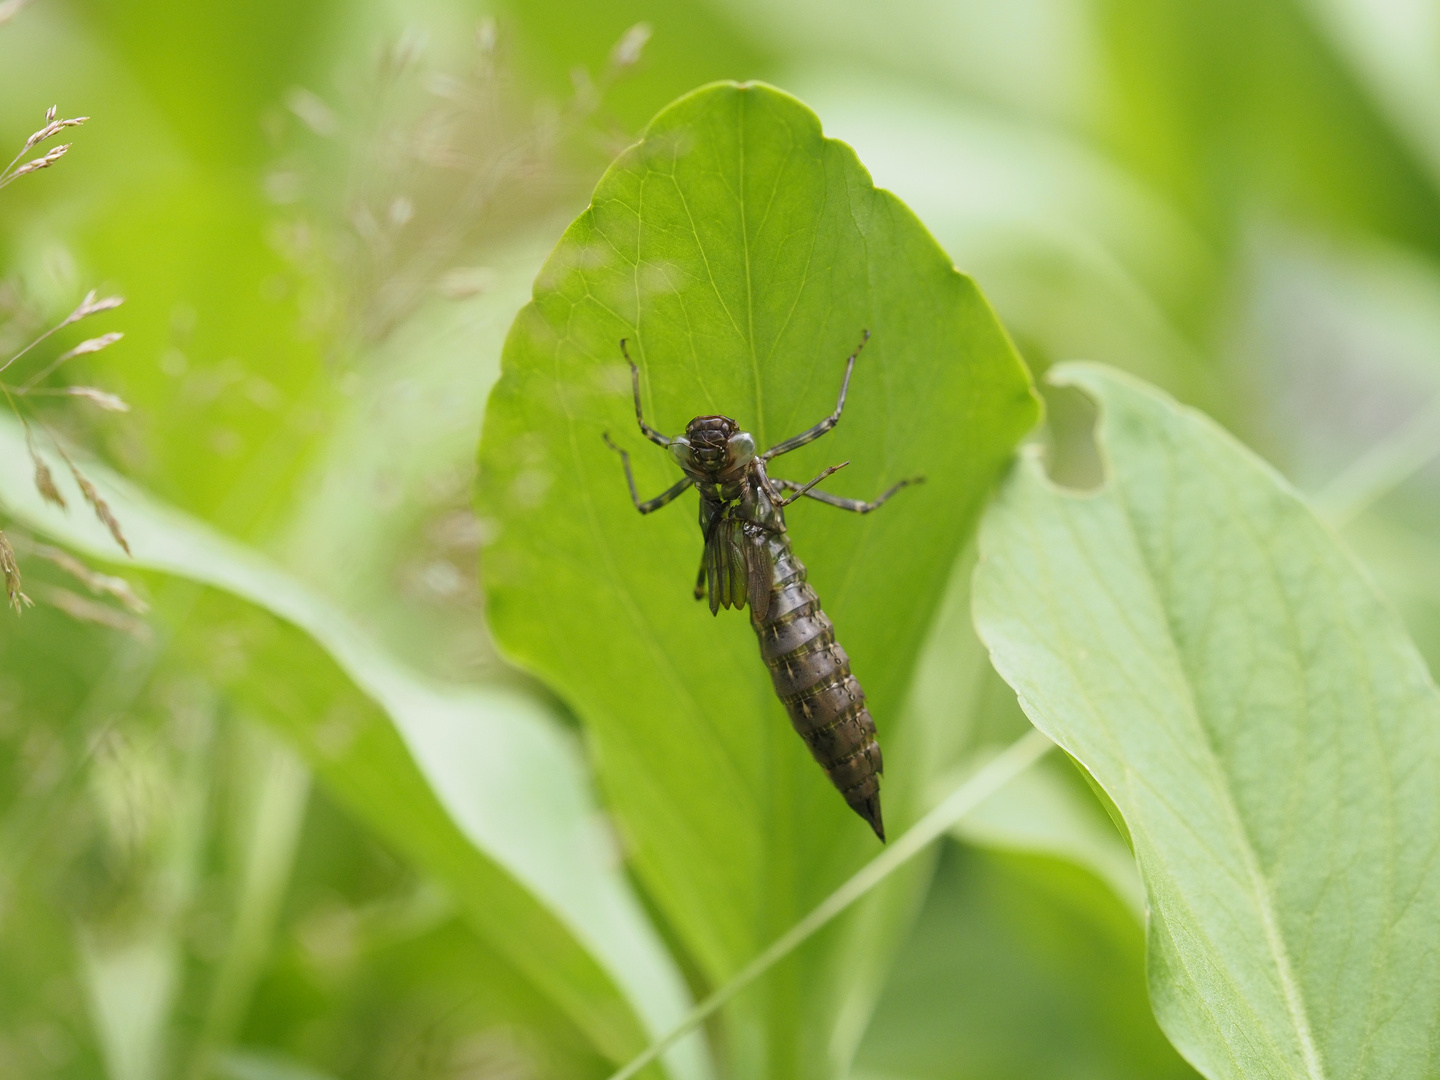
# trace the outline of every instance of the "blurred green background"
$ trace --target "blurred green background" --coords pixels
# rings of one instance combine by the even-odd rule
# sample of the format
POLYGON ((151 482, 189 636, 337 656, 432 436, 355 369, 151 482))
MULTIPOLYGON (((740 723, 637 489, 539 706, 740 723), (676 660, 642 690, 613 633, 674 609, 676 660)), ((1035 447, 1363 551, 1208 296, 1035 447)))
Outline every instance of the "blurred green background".
MULTIPOLYGON (((32 357, 38 365, 93 332, 123 330, 122 343, 71 363, 69 379, 121 394, 133 411, 116 415, 52 397, 36 411, 72 448, 280 567, 362 628, 394 663, 442 686, 503 689, 566 721, 563 705, 504 665, 486 635, 475 568, 481 528, 469 510, 474 447, 505 331, 546 254, 610 160, 670 98, 714 78, 764 79, 799 95, 919 217, 991 299, 1036 374, 1060 359, 1097 359, 1132 370, 1213 415, 1317 500, 1404 614, 1433 667, 1440 659, 1440 515, 1434 466, 1440 401, 1440 5, 1409 0, 614 0, 184 3, 174 0, 12 0, 0 29, 0 141, 18 149, 50 107, 90 116, 63 162, 0 190, 0 352, 6 357, 95 288, 128 302, 56 336, 32 357)), ((184 578, 124 569, 150 610, 138 617, 46 556, 42 538, 7 518, 35 608, 0 625, 0 1077, 456 1078, 603 1077, 615 1061, 544 978, 505 949, 476 894, 439 870, 461 838, 395 738, 386 719, 322 649, 265 608, 184 578)), ((1049 762, 1043 788, 976 815, 945 845, 927 898, 870 1019, 857 1020, 857 1079, 1191 1076, 1148 1017, 1136 883, 1118 839, 1066 765, 1049 762), (1071 833, 1027 829, 1026 806, 1070 799, 1071 833)), ((953 758, 1014 736, 1023 721, 970 640, 962 587, 955 590, 914 706, 953 715, 953 758)), ((1050 400, 1059 441, 1085 428, 1084 407, 1061 396, 1050 400)), ((1081 454, 1059 463, 1085 482, 1081 454)))

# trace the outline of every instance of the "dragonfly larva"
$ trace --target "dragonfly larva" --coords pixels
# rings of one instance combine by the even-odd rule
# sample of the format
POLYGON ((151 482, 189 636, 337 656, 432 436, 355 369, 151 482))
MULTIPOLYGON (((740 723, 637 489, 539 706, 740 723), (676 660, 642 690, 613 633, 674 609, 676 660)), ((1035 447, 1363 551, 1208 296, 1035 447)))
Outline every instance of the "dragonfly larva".
POLYGON ((643 420, 638 371, 622 339, 620 348, 631 369, 637 422, 646 438, 669 452, 685 476, 651 500, 640 500, 626 452, 604 435, 605 443, 620 454, 634 505, 642 515, 660 509, 692 486, 699 492, 703 553, 694 593, 697 601, 708 595, 712 615, 722 607, 748 608, 775 689, 796 730, 847 803, 885 840, 879 785, 883 762, 874 724, 857 679, 799 559, 794 555, 782 509, 803 496, 860 514, 873 511, 900 489, 924 478, 903 479, 871 502, 842 498, 812 489, 848 462, 829 467, 805 484, 768 476, 766 463, 813 441, 835 427, 841 417, 854 364, 870 333, 865 332, 859 347, 848 357, 835 411, 810 429, 757 454, 755 439, 728 416, 710 415, 692 418, 683 435, 666 438, 643 420))

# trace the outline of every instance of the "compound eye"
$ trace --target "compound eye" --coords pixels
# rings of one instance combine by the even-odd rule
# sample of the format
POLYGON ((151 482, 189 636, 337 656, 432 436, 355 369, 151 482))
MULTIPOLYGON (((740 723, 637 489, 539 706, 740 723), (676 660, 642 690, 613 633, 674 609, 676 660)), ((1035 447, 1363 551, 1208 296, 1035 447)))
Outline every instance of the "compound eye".
POLYGON ((735 465, 747 463, 755 457, 756 448, 753 437, 750 433, 741 431, 737 433, 728 440, 727 445, 730 464, 735 465))
POLYGON ((677 436, 671 440, 668 449, 678 464, 683 468, 689 467, 691 463, 691 445, 685 436, 677 436))

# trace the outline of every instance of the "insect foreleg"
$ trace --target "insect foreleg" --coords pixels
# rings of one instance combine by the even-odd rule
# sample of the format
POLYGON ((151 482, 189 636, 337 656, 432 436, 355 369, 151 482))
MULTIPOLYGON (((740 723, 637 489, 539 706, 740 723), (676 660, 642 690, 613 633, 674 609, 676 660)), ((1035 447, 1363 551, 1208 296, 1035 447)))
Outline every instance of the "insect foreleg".
MULTIPOLYGON (((905 479, 897 483, 873 501, 843 498, 828 493, 805 490, 798 493, 794 498, 798 498, 802 495, 831 506, 862 514, 868 513, 878 508, 902 488, 924 482, 924 476, 905 479)), ((771 483, 784 490, 796 490, 805 486, 794 481, 771 478, 771 483)))
POLYGON ((637 421, 642 432, 648 439, 662 447, 668 447, 671 441, 644 422, 641 401, 639 372, 637 366, 629 356, 627 346, 627 339, 621 338, 620 343, 622 354, 631 368, 632 376, 632 388, 637 421))
POLYGON ((808 494, 812 488, 832 474, 847 466, 850 462, 846 461, 834 466, 829 467, 811 480, 803 485, 787 481, 771 481, 794 490, 795 494, 787 498, 781 497, 775 500, 775 506, 783 507, 798 500, 802 496, 808 494))
POLYGON ((870 336, 869 330, 864 330, 861 342, 855 351, 848 358, 835 410, 827 417, 811 428, 772 447, 759 456, 763 462, 794 450, 813 441, 834 428, 842 415, 851 376, 857 358, 870 336))
POLYGON ((628 453, 610 440, 608 433, 601 433, 605 443, 621 457, 632 501, 640 514, 647 514, 659 509, 671 502, 687 489, 693 482, 687 477, 683 478, 670 488, 653 498, 642 502, 639 497, 629 461, 628 453))

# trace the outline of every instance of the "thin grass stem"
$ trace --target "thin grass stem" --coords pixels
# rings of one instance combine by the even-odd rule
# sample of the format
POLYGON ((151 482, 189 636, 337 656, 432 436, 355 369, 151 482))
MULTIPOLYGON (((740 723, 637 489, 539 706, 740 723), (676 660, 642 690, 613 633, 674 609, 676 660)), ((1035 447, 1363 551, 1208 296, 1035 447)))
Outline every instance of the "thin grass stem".
POLYGON ((1312 503, 1321 516, 1337 528, 1349 523, 1374 504, 1440 455, 1440 396, 1437 396, 1403 427, 1370 449, 1313 496, 1312 503))
POLYGON ((932 810, 786 932, 731 979, 698 1004, 675 1027, 612 1075, 608 1080, 628 1080, 654 1061, 744 989, 945 833, 966 814, 1043 756, 1054 744, 1034 728, 958 786, 932 810))

